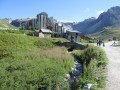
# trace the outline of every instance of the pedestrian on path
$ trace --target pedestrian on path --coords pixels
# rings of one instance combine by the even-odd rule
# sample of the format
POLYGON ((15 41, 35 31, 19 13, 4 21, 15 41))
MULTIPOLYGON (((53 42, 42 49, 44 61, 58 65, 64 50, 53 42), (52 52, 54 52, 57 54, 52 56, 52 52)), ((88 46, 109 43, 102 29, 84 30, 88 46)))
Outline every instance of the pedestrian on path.
POLYGON ((99 48, 101 45, 101 40, 99 38, 99 48))
POLYGON ((116 45, 115 40, 114 43, 111 45, 116 45))
POLYGON ((97 47, 99 43, 99 40, 97 40, 97 47))
POLYGON ((105 47, 105 44, 103 40, 103 47, 105 47))

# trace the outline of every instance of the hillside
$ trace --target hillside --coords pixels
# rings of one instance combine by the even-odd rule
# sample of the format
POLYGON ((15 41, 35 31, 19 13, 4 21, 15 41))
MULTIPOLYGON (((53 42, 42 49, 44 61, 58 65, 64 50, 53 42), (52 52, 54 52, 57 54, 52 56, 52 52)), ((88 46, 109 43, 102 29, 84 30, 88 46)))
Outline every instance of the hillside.
POLYGON ((18 28, 8 23, 3 20, 0 19, 0 29, 4 28, 11 29, 18 29, 18 28))
POLYGON ((72 30, 77 30, 81 32, 86 35, 91 34, 98 32, 99 34, 96 35, 102 34, 102 37, 104 32, 104 35, 108 33, 105 32, 107 31, 103 29, 109 27, 114 28, 106 32, 112 33, 115 35, 117 35, 113 33, 119 32, 120 32, 120 31, 119 29, 115 30, 117 29, 115 28, 119 28, 120 22, 120 6, 115 6, 117 7, 113 7, 109 9, 105 12, 104 12, 101 14, 100 15, 98 18, 93 18, 95 17, 90 18, 76 24, 68 24, 74 29, 72 30), (100 33, 101 32, 103 33, 100 33))
POLYGON ((90 37, 95 38, 108 39, 113 39, 111 38, 115 37, 119 39, 120 39, 120 27, 105 27, 104 29, 97 32, 93 34, 87 35, 90 37))
POLYGON ((54 43, 61 42, 65 42, 68 40, 62 39, 49 39, 45 38, 41 39, 37 37, 32 37, 21 34, 3 33, 5 34, 0 34, 0 71, 1 69, 0 76, 0 89, 3 90, 11 89, 11 90, 15 89, 26 90, 49 90, 54 90, 56 89, 56 85, 60 84, 60 88, 61 90, 64 88, 67 90, 68 85, 67 83, 63 81, 65 77, 66 74, 69 73, 69 72, 74 65, 74 61, 73 57, 69 54, 66 53, 66 49, 63 47, 59 47, 54 43))

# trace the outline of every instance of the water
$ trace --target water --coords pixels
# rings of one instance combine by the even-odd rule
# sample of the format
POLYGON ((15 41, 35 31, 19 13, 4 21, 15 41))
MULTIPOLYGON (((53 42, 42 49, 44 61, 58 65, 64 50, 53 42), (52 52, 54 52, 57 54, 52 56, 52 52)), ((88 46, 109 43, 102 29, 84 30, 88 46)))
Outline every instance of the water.
POLYGON ((78 78, 82 72, 82 66, 76 57, 74 57, 75 67, 76 68, 72 69, 72 74, 71 72, 70 77, 68 81, 69 81, 69 83, 71 90, 73 90, 73 88, 78 79, 78 78))

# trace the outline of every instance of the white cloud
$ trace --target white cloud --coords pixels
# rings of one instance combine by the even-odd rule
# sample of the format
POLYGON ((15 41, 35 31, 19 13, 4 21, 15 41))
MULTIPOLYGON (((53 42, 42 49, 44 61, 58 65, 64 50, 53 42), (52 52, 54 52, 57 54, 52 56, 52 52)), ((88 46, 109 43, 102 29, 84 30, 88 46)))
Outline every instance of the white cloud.
POLYGON ((89 12, 91 10, 88 8, 86 8, 84 12, 89 12))
POLYGON ((98 11, 97 13, 97 17, 98 16, 105 11, 98 11))

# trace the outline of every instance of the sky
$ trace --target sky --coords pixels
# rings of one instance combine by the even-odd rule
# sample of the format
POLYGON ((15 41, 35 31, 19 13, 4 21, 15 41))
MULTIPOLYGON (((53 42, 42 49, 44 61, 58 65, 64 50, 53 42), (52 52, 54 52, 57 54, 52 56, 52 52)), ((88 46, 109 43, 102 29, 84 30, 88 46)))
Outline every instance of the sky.
POLYGON ((100 13, 104 13, 102 12, 106 11, 112 7, 116 6, 120 6, 120 0, 0 0, 0 19, 7 18, 12 18, 13 20, 18 19, 32 17, 36 17, 36 15, 42 12, 46 12, 47 13, 49 17, 53 17, 57 20, 72 21, 78 22, 91 17, 98 17, 100 13))

